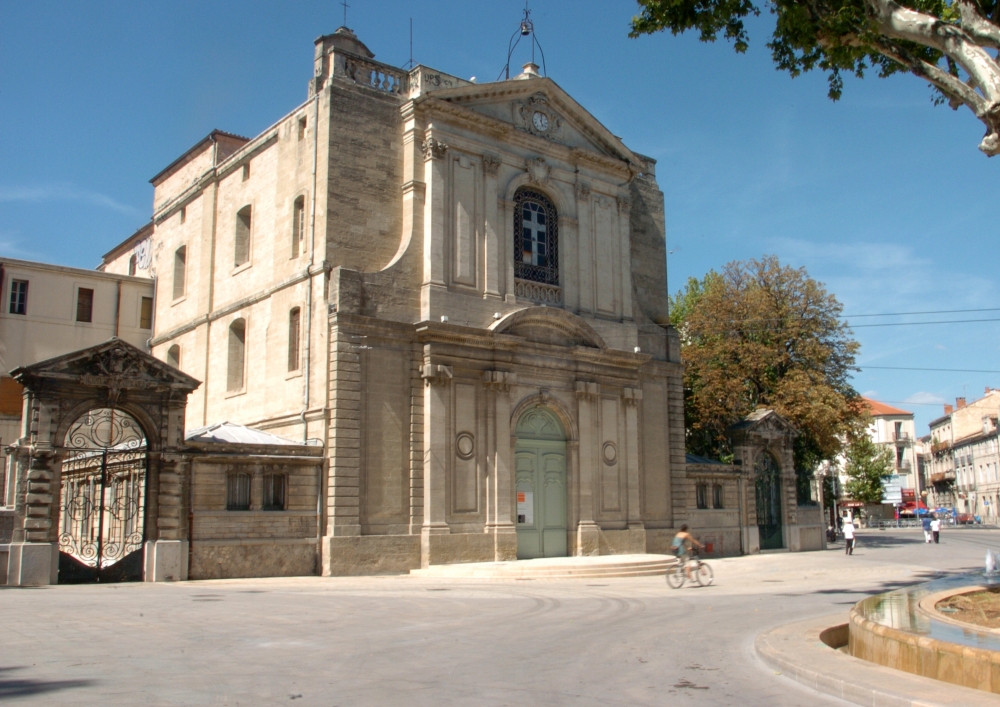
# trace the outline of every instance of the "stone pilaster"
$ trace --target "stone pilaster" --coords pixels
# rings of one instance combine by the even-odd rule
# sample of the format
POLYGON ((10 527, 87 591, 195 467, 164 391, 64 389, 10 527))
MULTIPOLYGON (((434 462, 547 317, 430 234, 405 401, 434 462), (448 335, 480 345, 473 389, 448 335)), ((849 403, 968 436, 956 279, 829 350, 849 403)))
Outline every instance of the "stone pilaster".
POLYGON ((626 433, 626 473, 628 489, 628 505, 627 514, 629 530, 644 530, 642 519, 641 509, 639 459, 638 407, 642 397, 642 391, 637 388, 625 388, 622 395, 625 411, 626 433))
POLYGON ((487 153, 483 157, 485 192, 485 283, 484 295, 487 298, 500 298, 500 281, 504 265, 503 250, 504 241, 501 237, 503 230, 498 220, 498 174, 503 162, 498 155, 487 153))
POLYGON ((597 482, 598 456, 596 445, 600 438, 597 422, 596 404, 600 396, 600 386, 597 382, 576 381, 574 387, 578 403, 578 421, 580 440, 576 453, 579 472, 577 503, 578 520, 575 555, 596 555, 600 553, 600 530, 596 520, 596 501, 595 486, 597 482))
POLYGON ((447 456, 449 447, 446 437, 448 425, 450 395, 453 372, 450 366, 425 362, 420 373, 425 382, 424 393, 424 484, 423 523, 421 531, 421 567, 437 563, 439 546, 434 537, 451 533, 447 521, 447 456))
POLYGON ((487 390, 491 435, 489 454, 491 459, 488 498, 488 516, 487 531, 494 533, 494 561, 516 560, 517 550, 516 528, 512 520, 514 503, 513 465, 510 422, 511 406, 509 393, 516 380, 516 374, 502 371, 486 371, 484 375, 484 386, 487 390))

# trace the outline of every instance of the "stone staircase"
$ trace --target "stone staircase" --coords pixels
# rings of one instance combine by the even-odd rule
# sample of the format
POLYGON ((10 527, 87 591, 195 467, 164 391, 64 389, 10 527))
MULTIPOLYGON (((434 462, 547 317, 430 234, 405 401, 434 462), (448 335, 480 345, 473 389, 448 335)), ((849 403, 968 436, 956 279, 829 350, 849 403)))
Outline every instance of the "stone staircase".
POLYGON ((649 554, 632 554, 578 557, 544 558, 516 561, 433 565, 428 568, 411 570, 410 575, 415 577, 434 578, 497 579, 585 579, 665 575, 666 569, 677 561, 672 556, 649 554))

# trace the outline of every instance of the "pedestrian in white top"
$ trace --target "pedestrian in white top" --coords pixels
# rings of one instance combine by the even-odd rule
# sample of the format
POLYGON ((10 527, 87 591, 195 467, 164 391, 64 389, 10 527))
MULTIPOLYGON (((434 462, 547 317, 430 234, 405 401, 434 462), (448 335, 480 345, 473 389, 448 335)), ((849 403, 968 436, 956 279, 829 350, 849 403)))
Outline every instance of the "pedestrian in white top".
POLYGON ((854 525, 851 519, 848 519, 843 526, 843 532, 845 539, 845 554, 852 555, 855 543, 855 530, 854 525))
POLYGON ((935 544, 939 544, 940 530, 941 524, 940 519, 938 519, 936 515, 931 522, 931 533, 935 544))

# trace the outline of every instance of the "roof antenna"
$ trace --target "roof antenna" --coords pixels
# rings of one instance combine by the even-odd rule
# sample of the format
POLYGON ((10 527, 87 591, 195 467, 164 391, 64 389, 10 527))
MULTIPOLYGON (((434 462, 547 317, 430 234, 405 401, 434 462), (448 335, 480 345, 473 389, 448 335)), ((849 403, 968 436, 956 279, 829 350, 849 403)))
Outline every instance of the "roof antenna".
POLYGON ((414 65, 413 56, 413 23, 412 16, 409 20, 409 60, 406 68, 412 69, 414 65))
MULTIPOLYGON (((505 80, 510 80, 509 70, 511 57, 522 37, 531 36, 532 63, 535 63, 535 47, 537 46, 542 59, 542 64, 543 74, 547 76, 547 70, 545 66, 545 61, 544 52, 540 44, 537 39, 532 20, 530 18, 530 10, 528 6, 529 0, 525 0, 525 5, 523 17, 518 28, 512 35, 509 42, 507 60, 504 68, 501 73, 505 80)), ((499 75, 497 81, 501 80, 499 75)))

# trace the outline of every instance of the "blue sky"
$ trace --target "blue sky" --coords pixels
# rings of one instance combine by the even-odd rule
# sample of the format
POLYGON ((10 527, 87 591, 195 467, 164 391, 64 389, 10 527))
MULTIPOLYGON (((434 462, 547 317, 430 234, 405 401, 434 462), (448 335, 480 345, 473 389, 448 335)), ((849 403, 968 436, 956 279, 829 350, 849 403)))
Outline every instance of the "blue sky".
MULTIPOLYGON (((912 76, 848 81, 841 102, 829 102, 821 74, 792 79, 774 69, 765 46, 770 17, 753 22, 750 53, 737 56, 726 42, 703 45, 694 36, 627 38, 628 24, 637 7, 631 0, 533 0, 533 16, 550 76, 633 149, 658 159, 658 180, 665 195, 671 291, 728 261, 773 254, 824 282, 852 315, 998 307, 994 209, 1000 163, 977 152, 983 129, 970 113, 932 106, 928 86, 912 76)), ((153 193, 147 180, 215 127, 252 137, 305 99, 314 39, 342 24, 342 8, 332 1, 64 2, 0 0, 0 255, 88 267, 149 218, 153 193)), ((447 72, 488 82, 499 76, 523 1, 350 0, 348 24, 382 61, 401 66, 409 57, 409 19, 413 17, 415 61, 447 72)), ((856 328, 862 366, 1000 370, 1000 322, 856 328)), ((857 390, 916 412, 919 435, 955 396, 980 397, 986 385, 1000 387, 1000 374, 865 369, 854 378, 857 390)), ((854 324, 1000 318, 1000 312, 851 319, 854 324)))

